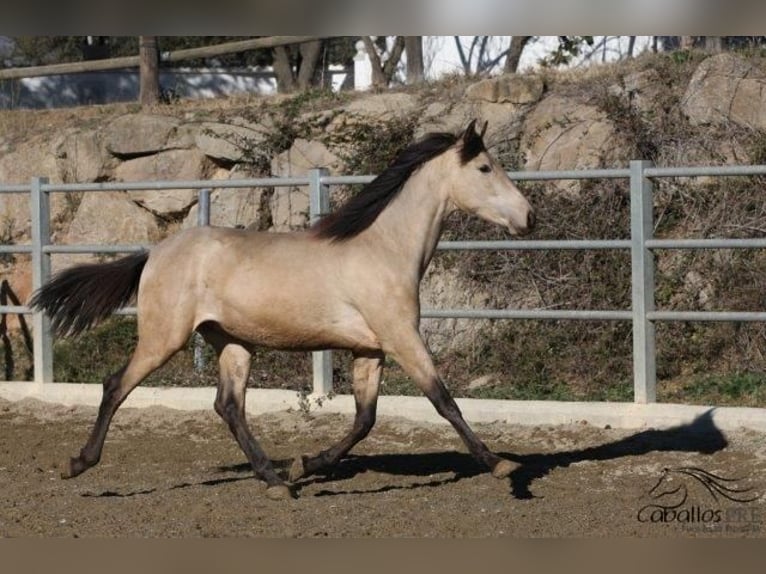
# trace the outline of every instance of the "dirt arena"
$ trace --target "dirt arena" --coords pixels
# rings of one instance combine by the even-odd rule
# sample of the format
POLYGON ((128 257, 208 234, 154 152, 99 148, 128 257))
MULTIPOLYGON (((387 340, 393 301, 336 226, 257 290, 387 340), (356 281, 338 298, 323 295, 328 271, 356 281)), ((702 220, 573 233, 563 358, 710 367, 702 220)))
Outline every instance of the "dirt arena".
MULTIPOLYGON (((59 479, 61 463, 79 450, 95 417, 95 408, 54 406, 33 400, 10 402, 0 399, 0 537, 445 537, 638 536, 766 536, 766 435, 750 431, 722 434, 704 417, 688 428, 630 431, 581 425, 524 427, 501 424, 475 425, 486 444, 518 464, 509 479, 496 480, 474 463, 450 427, 382 418, 369 437, 335 471, 296 483, 294 500, 274 501, 265 498, 263 482, 254 480, 241 452, 214 412, 184 412, 161 408, 121 410, 115 418, 100 465, 74 480, 59 479), (663 469, 701 469, 714 474, 718 489, 686 472, 669 472, 663 480, 663 469)), ((294 454, 314 452, 337 440, 350 425, 350 417, 339 415, 306 416, 287 412, 251 418, 254 431, 279 467, 286 470, 294 454)))

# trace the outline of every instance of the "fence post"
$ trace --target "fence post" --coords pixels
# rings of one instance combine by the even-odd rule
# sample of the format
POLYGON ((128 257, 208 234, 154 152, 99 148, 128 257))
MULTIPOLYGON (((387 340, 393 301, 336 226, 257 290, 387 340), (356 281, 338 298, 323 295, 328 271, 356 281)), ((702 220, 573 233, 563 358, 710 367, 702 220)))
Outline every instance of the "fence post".
MULTIPOLYGON (((206 226, 210 225, 210 204, 211 190, 207 188, 199 189, 198 198, 198 209, 197 226, 206 226)), ((200 334, 195 332, 194 337, 193 360, 195 372, 200 373, 204 369, 206 362, 203 352, 204 346, 204 340, 200 334)))
MULTIPOLYGON (((330 209, 329 194, 329 186, 321 182, 322 177, 329 175, 327 168, 309 169, 309 207, 310 223, 314 223, 323 215, 329 213, 330 209)), ((313 384, 313 394, 326 395, 332 393, 332 351, 317 351, 312 354, 313 384)))
POLYGON ((644 170, 652 165, 649 161, 630 161, 631 225, 632 295, 634 398, 634 402, 642 404, 656 402, 656 363, 655 326, 653 322, 647 319, 647 313, 654 310, 655 301, 654 266, 653 253, 646 246, 646 241, 653 236, 653 184, 644 174, 644 170))
MULTIPOLYGON (((51 273, 51 267, 50 254, 44 252, 44 247, 50 243, 50 219, 49 196, 41 187, 50 181, 44 177, 35 177, 31 179, 30 194, 30 208, 32 251, 32 286, 34 291, 40 288, 49 280, 51 273)), ((53 381, 53 340, 51 329, 50 319, 42 310, 34 313, 32 317, 33 333, 33 374, 35 383, 48 383, 53 381)))

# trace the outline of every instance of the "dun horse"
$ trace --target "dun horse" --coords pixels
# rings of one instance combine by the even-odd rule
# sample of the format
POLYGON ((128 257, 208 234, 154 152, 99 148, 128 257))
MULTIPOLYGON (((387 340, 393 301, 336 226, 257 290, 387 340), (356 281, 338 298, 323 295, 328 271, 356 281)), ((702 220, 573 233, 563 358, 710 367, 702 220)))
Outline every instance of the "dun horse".
POLYGON ((220 376, 214 408, 229 427, 257 476, 266 482, 268 497, 283 498, 293 495, 249 429, 245 416, 245 395, 253 348, 263 346, 285 350, 347 349, 353 353, 353 391, 357 410, 351 431, 334 446, 315 455, 296 457, 287 479, 293 482, 341 460, 373 427, 385 355, 392 357, 416 383, 440 414, 452 424, 472 455, 498 478, 509 476, 512 464, 491 452, 469 427, 438 374, 419 332, 419 284, 437 246, 445 217, 459 209, 505 227, 514 235, 527 233, 534 227, 534 215, 529 203, 486 149, 482 137, 473 120, 462 134, 434 133, 404 149, 385 171, 338 210, 303 232, 269 233, 210 227, 191 229, 166 239, 150 250, 111 262, 78 266, 60 272, 31 298, 31 305, 48 314, 58 335, 76 335, 103 319, 137 294, 138 344, 127 365, 104 380, 102 400, 93 430, 78 456, 70 460, 61 476, 73 478, 99 462, 110 421, 120 405, 139 383, 181 349, 196 330, 218 353, 220 376))

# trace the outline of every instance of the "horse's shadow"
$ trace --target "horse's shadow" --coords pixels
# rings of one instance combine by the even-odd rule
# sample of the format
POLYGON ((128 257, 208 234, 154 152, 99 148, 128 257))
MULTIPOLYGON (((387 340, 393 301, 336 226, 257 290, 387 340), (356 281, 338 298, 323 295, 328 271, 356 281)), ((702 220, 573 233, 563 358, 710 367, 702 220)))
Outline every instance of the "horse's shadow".
MULTIPOLYGON (((713 422, 712 413, 714 409, 710 409, 689 423, 662 430, 645 430, 615 441, 581 449, 548 453, 519 454, 504 452, 497 453, 519 465, 509 476, 510 494, 519 500, 535 498, 530 489, 534 481, 547 475, 556 468, 564 468, 574 463, 585 461, 601 461, 665 451, 711 454, 725 448, 729 444, 724 435, 713 422)), ((334 467, 297 482, 293 487, 296 493, 310 485, 337 483, 370 471, 389 475, 428 478, 424 481, 414 481, 407 484, 392 484, 369 489, 337 490, 319 490, 314 496, 325 496, 380 492, 441 486, 485 473, 486 469, 479 465, 469 454, 452 451, 406 454, 350 455, 334 467)), ((218 467, 219 472, 249 475, 213 479, 194 484, 186 483, 175 485, 173 489, 200 485, 211 486, 253 478, 250 464, 236 464, 218 467)), ((274 460, 274 464, 279 473, 286 473, 292 460, 274 460)))
MULTIPOLYGON (((729 444, 724 435, 713 422, 712 414, 714 409, 710 409, 689 423, 666 429, 642 431, 619 440, 581 449, 548 453, 519 454, 503 452, 497 454, 519 464, 509 477, 511 495, 518 499, 535 498, 530 489, 534 481, 547 475, 556 468, 564 468, 581 461, 601 461, 665 451, 711 454, 725 448, 729 444)), ((469 478, 487 472, 469 454, 452 451, 404 454, 350 455, 334 467, 298 482, 295 486, 296 492, 310 485, 333 483, 352 478, 357 475, 369 471, 398 476, 421 477, 430 479, 404 485, 396 484, 365 490, 321 490, 314 495, 321 496, 381 492, 393 490, 435 487, 469 478)), ((251 472, 249 464, 220 467, 221 471, 251 472)), ((274 461, 277 469, 287 469, 290 461, 274 461)))

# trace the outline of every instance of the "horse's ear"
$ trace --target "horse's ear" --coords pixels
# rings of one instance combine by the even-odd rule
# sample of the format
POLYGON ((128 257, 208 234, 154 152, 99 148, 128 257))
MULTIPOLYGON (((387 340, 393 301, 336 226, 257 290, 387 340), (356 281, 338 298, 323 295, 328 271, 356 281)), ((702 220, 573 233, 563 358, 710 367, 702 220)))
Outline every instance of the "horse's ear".
POLYGON ((476 133, 475 128, 476 123, 476 119, 472 119, 462 134, 462 138, 464 142, 467 142, 476 137, 476 133))

